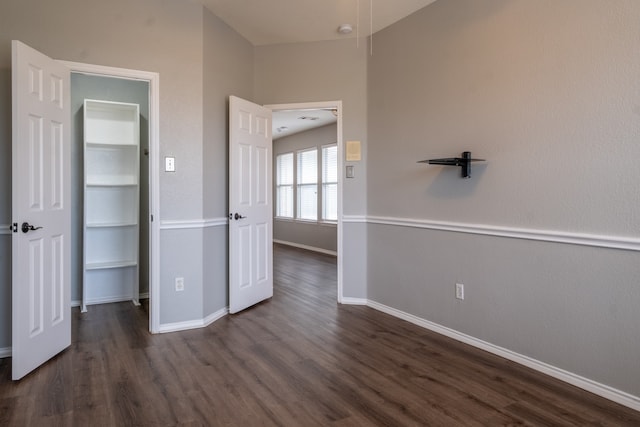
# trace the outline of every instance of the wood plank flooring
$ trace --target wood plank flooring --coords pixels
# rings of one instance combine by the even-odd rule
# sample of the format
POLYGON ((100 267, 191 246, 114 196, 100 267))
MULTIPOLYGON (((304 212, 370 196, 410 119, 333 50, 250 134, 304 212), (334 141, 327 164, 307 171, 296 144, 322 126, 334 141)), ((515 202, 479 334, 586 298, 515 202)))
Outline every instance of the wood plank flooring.
POLYGON ((640 426, 639 413, 503 359, 362 306, 341 306, 336 304, 336 263, 333 257, 275 245, 275 297, 240 314, 227 316, 204 329, 158 335, 148 334, 148 310, 125 303, 91 306, 88 314, 73 310, 73 342, 70 348, 19 382, 10 381, 11 359, 0 359, 0 426, 414 426, 581 425, 640 426))

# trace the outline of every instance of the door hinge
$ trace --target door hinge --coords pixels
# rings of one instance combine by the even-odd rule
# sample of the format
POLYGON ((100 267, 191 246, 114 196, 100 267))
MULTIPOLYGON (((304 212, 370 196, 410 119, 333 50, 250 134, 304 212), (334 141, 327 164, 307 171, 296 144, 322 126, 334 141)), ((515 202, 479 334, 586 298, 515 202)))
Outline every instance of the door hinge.
POLYGON ((153 214, 151 214, 150 217, 150 221, 153 222, 154 220, 153 214))

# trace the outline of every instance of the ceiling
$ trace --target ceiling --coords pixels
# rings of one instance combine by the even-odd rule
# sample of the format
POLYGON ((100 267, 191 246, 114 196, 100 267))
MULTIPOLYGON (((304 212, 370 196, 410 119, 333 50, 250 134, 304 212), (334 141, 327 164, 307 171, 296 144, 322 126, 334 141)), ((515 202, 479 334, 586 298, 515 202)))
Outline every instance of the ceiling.
POLYGON ((255 46, 275 44, 319 41, 367 36, 388 26, 435 1, 436 0, 201 0, 203 5, 228 24, 255 46), (347 35, 340 35, 337 30, 341 24, 352 24, 353 32, 347 35), (374 14, 371 18, 371 8, 374 14))
MULTIPOLYGON (((435 1, 436 0, 200 0, 204 6, 225 22, 255 46, 289 43, 296 43, 333 40, 345 38, 365 37, 392 24, 435 1), (338 27, 343 24, 350 24, 354 30, 349 34, 343 35, 338 32, 338 27)), ((330 110, 298 110, 294 111, 273 111, 273 139, 276 140, 285 136, 333 123, 337 120, 330 110), (317 117, 317 120, 300 119, 300 117, 317 117)))
POLYGON ((338 120, 331 109, 304 109, 302 110, 289 110, 273 111, 272 131, 273 140, 304 131, 334 123, 338 120))

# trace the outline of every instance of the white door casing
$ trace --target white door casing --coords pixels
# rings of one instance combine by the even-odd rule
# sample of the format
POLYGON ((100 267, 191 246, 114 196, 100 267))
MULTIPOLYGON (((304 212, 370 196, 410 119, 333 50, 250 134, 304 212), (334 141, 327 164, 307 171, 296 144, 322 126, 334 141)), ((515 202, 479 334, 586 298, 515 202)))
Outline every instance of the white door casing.
POLYGON ((19 379, 70 345, 71 339, 70 282, 70 91, 70 73, 69 69, 19 41, 12 41, 12 214, 13 218, 12 249, 12 379, 19 379), (42 228, 22 232, 23 223, 42 228))
POLYGON ((272 113, 269 109, 234 96, 230 96, 229 175, 229 313, 235 313, 273 296, 272 195, 272 113))

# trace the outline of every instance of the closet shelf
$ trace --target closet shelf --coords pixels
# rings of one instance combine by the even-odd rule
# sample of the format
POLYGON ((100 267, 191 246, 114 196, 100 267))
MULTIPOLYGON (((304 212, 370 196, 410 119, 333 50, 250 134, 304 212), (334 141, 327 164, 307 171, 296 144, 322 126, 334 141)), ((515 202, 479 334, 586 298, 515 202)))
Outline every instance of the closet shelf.
POLYGON ((110 301, 131 299, 137 306, 139 294, 139 234, 140 162, 139 143, 140 137, 139 104, 84 99, 84 226, 83 230, 84 256, 82 311, 87 311, 87 305, 103 303, 106 296, 110 301))

